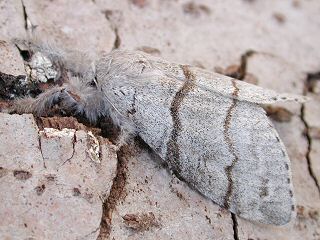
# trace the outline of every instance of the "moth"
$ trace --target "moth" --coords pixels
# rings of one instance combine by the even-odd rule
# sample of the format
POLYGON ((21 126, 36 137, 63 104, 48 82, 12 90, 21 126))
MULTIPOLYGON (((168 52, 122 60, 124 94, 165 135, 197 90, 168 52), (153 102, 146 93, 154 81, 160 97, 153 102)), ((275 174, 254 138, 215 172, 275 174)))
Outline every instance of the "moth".
POLYGON ((49 89, 37 97, 18 100, 15 105, 15 112, 29 112, 40 116, 56 105, 74 115, 81 115, 91 122, 95 122, 102 118, 108 118, 121 130, 122 144, 130 136, 139 135, 167 164, 174 173, 202 194, 216 203, 243 218, 260 223, 280 225, 288 223, 294 214, 295 210, 289 158, 281 139, 260 105, 286 101, 305 102, 305 97, 288 94, 282 94, 192 66, 168 62, 160 58, 136 51, 114 50, 93 61, 86 59, 82 54, 72 51, 62 51, 30 44, 29 48, 34 52, 41 52, 52 61, 59 71, 58 77, 63 84, 49 89))

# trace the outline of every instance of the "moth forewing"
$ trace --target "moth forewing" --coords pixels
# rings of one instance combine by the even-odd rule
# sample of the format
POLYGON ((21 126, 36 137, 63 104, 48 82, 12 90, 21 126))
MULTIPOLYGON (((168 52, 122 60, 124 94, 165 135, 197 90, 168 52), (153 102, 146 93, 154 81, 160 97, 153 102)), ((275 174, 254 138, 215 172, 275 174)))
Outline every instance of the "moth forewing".
POLYGON ((98 84, 116 109, 123 115, 132 121, 142 139, 182 178, 204 195, 218 204, 247 219, 264 223, 281 225, 290 221, 294 208, 289 159, 284 147, 278 135, 262 109, 257 103, 287 100, 302 101, 299 97, 288 95, 280 95, 271 90, 267 90, 229 78, 184 65, 174 64, 140 53, 121 51, 116 51, 98 61, 96 70, 98 84))
MULTIPOLYGON (((177 82, 178 80, 183 82, 190 77, 190 73, 194 76, 196 84, 198 87, 208 91, 223 95, 223 96, 237 99, 241 101, 246 101, 261 104, 270 104, 283 101, 293 101, 301 103, 306 101, 309 99, 305 96, 285 93, 278 93, 272 90, 263 88, 258 86, 241 81, 236 80, 227 76, 223 75, 200 68, 192 66, 186 65, 177 64, 168 62, 160 58, 152 56, 149 56, 148 61, 151 66, 153 71, 159 70, 163 74, 171 78, 175 78, 177 82), (234 88, 233 84, 233 80, 237 81, 237 86, 239 94, 235 95, 233 94, 234 88), (187 66, 188 70, 186 73, 183 69, 187 66)), ((139 54, 146 55, 141 53, 139 54)))

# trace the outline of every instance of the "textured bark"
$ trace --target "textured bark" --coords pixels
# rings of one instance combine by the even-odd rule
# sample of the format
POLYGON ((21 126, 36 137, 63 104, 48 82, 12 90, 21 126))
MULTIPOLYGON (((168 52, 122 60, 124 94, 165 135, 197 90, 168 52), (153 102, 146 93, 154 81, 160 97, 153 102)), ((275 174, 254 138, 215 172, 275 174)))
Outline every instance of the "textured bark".
MULTIPOLYGON (((7 40, 13 37, 24 37, 28 33, 45 33, 46 39, 80 51, 88 50, 91 55, 116 48, 139 49, 164 58, 170 61, 199 66, 282 92, 289 92, 310 96, 312 100, 304 104, 278 104, 269 109, 269 113, 287 149, 291 160, 297 216, 289 225, 277 227, 256 224, 232 215, 190 188, 167 171, 161 160, 144 143, 136 142, 128 154, 122 154, 120 164, 117 160, 114 147, 104 138, 98 137, 102 150, 101 158, 88 157, 96 151, 89 145, 95 143, 87 134, 91 129, 97 137, 105 130, 88 128, 72 119, 57 117, 53 119, 38 119, 39 128, 51 127, 56 129, 54 134, 39 133, 35 119, 30 115, 0 115, 0 198, 1 202, 0 215, 8 216, 0 220, 0 238, 17 239, 23 238, 50 239, 97 239, 158 239, 303 239, 318 240, 320 236, 320 160, 320 97, 319 77, 320 65, 319 30, 320 18, 309 16, 318 16, 320 4, 317 0, 307 1, 260 1, 256 0, 220 1, 163 1, 159 0, 129 1, 98 0, 92 1, 50 1, 18 0, 10 1, 2 0, 0 4, 0 76, 12 76, 10 80, 29 75, 24 70, 23 59, 18 50, 7 40), (75 129, 67 131, 62 128, 75 129)), ((0 109, 5 109, 14 93, 0 89, 4 96, 0 102, 0 109)))

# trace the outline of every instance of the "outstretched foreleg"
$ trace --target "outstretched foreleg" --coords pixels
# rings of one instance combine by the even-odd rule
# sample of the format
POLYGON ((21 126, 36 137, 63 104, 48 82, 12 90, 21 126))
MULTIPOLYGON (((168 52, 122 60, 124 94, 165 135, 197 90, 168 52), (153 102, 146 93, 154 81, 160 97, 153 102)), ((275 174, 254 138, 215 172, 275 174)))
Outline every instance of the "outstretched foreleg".
POLYGON ((24 98, 15 100, 11 109, 10 108, 10 112, 19 113, 19 114, 26 113, 31 113, 37 116, 46 116, 49 110, 55 105, 59 103, 65 89, 64 87, 59 87, 57 86, 39 95, 35 98, 29 97, 24 98))
POLYGON ((30 97, 16 100, 13 105, 11 112, 22 113, 31 113, 37 116, 47 116, 50 111, 54 106, 58 106, 58 109, 65 113, 76 117, 80 117, 85 119, 92 124, 95 124, 104 119, 108 119, 116 130, 117 134, 115 141, 118 146, 125 144, 133 137, 137 134, 133 123, 125 117, 120 114, 108 100, 108 98, 103 93, 93 86, 88 86, 84 84, 76 79, 72 79, 74 80, 60 87, 56 86, 48 90, 34 98, 30 97))

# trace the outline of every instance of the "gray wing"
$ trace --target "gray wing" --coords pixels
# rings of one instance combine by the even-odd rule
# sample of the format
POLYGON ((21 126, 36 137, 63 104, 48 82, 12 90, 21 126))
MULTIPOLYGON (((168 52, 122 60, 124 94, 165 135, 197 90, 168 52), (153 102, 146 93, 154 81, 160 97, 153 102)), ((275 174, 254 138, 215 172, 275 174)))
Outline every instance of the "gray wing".
MULTIPOLYGON (((304 96, 292 94, 284 93, 278 93, 272 90, 263 88, 258 86, 241 81, 237 81, 237 88, 238 93, 236 96, 234 93, 233 79, 227 76, 205 70, 197 67, 187 66, 188 68, 195 78, 194 80, 196 85, 200 88, 216 93, 223 96, 236 99, 242 101, 246 101, 261 104, 270 104, 283 101, 287 101, 304 102, 308 100, 308 98, 304 96)), ((149 61, 153 68, 157 69, 167 76, 183 82, 185 81, 185 73, 181 66, 185 66, 180 64, 173 64, 156 57, 150 57, 149 61)))
POLYGON ((110 79, 104 72, 119 71, 119 64, 105 66, 108 58, 103 60, 97 67, 98 81, 102 82, 103 88, 111 101, 121 114, 130 117, 135 124, 142 139, 160 155, 179 176, 205 196, 234 213, 244 218, 262 223, 282 225, 290 221, 294 208, 293 193, 290 172, 290 163, 283 144, 274 128, 260 106, 250 101, 243 101, 239 99, 250 99, 250 95, 240 96, 245 93, 242 83, 233 79, 229 79, 225 89, 233 87, 229 95, 224 92, 212 91, 209 83, 212 79, 203 76, 189 66, 176 65, 174 73, 169 76, 167 67, 155 67, 156 62, 147 62, 147 67, 139 61, 140 67, 122 68, 123 75, 112 73, 110 79), (180 70, 184 78, 177 79, 180 70), (204 88, 203 82, 209 86, 204 88))

